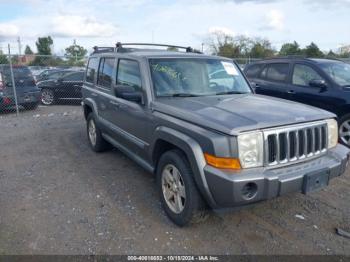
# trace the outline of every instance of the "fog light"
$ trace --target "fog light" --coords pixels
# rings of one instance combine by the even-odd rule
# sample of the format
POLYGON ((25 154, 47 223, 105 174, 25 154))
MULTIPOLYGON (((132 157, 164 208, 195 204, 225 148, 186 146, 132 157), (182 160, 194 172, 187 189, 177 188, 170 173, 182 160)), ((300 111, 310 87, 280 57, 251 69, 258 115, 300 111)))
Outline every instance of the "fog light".
POLYGON ((256 183, 250 182, 249 181, 242 189, 242 195, 244 199, 249 200, 253 199, 256 195, 258 190, 258 187, 256 183))

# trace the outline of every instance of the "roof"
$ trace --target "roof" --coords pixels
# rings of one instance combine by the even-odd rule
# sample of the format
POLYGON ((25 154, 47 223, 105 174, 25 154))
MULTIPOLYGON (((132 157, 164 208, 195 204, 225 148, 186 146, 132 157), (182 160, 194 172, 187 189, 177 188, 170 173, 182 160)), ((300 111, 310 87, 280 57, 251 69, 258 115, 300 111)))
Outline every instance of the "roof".
POLYGON ((335 59, 323 58, 309 58, 294 56, 288 57, 279 57, 264 59, 250 63, 251 64, 265 63, 269 61, 284 61, 288 60, 297 61, 306 61, 314 63, 332 63, 343 62, 343 61, 335 59))

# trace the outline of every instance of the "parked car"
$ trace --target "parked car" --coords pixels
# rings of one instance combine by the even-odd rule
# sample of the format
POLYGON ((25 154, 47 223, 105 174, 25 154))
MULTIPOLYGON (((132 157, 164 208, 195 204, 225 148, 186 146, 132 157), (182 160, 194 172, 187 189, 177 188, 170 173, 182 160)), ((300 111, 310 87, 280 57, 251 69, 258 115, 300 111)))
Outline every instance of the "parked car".
POLYGON ((73 72, 74 72, 73 70, 65 69, 60 69, 54 68, 56 69, 49 69, 45 70, 36 77, 36 81, 37 83, 43 81, 53 79, 55 80, 59 78, 68 73, 73 72))
POLYGON ((265 60, 249 64, 244 71, 249 80, 253 83, 256 93, 282 98, 299 102, 318 107, 334 113, 338 116, 339 132, 340 141, 345 145, 350 146, 350 65, 338 60, 320 59, 288 58, 275 59, 265 60))
POLYGON ((87 125, 87 136, 92 150, 99 152, 108 149, 110 145, 115 146, 147 170, 156 174, 156 179, 162 205, 166 213, 173 222, 181 226, 204 219, 208 205, 212 208, 242 206, 293 192, 307 193, 327 186, 330 180, 344 173, 348 162, 349 149, 338 143, 337 123, 334 114, 320 109, 289 101, 254 94, 246 79, 237 65, 230 59, 194 53, 191 48, 186 48, 186 52, 178 52, 129 48, 127 44, 118 43, 116 48, 95 48, 94 53, 90 56, 82 89, 83 99, 82 103, 87 125), (227 81, 219 81, 210 73, 222 70, 227 81))
POLYGON ((67 72, 56 79, 51 79, 39 82, 37 85, 41 90, 41 100, 42 104, 47 105, 51 105, 61 100, 65 100, 78 101, 82 99, 81 89, 83 83, 84 71, 70 72, 72 71, 64 71, 67 72))
MULTIPOLYGON (((13 65, 13 72, 16 90, 17 100, 18 104, 26 109, 34 109, 38 106, 40 99, 40 91, 37 87, 34 79, 30 71, 27 66, 17 65, 13 65)), ((0 65, 0 109, 6 109, 15 107, 15 101, 14 90, 11 76, 10 65, 0 65)))

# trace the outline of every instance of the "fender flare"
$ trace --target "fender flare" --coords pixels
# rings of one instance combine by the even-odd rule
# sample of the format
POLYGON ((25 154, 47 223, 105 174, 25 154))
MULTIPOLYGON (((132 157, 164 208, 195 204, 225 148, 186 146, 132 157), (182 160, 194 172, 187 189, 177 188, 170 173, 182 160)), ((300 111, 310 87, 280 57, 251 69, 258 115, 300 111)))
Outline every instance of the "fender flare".
POLYGON ((97 115, 95 116, 98 116, 98 108, 96 103, 93 99, 89 98, 85 98, 87 99, 84 99, 83 103, 84 113, 85 115, 85 107, 87 106, 91 107, 93 113, 97 115))
POLYGON ((155 145, 158 140, 163 140, 181 149, 186 155, 191 167, 194 174, 194 179, 200 192, 207 202, 211 208, 216 208, 217 204, 212 196, 205 177, 204 170, 206 163, 202 149, 198 142, 189 136, 178 131, 164 126, 159 126, 161 127, 157 127, 154 133, 154 139, 150 149, 151 154, 153 155, 155 145))

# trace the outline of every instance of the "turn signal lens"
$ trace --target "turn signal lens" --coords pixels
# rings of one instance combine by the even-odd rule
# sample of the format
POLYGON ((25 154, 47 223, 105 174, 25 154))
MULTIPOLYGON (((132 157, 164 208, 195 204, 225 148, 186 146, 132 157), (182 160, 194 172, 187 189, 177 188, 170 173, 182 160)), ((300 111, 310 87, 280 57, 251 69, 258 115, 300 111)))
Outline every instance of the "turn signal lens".
POLYGON ((237 169, 235 170, 241 169, 241 167, 239 159, 231 158, 223 158, 217 157, 206 153, 204 154, 207 164, 214 167, 224 169, 237 169))

